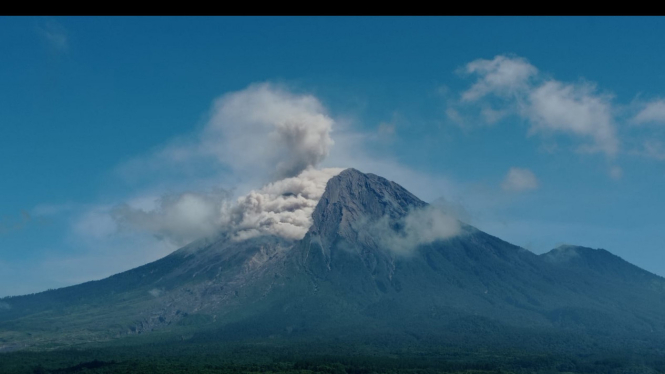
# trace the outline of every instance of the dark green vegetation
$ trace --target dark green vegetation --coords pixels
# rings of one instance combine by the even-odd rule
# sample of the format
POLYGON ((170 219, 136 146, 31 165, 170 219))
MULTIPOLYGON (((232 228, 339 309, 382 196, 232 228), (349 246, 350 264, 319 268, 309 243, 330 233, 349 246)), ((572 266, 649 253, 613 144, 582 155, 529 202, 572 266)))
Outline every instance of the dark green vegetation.
POLYGON ((414 241, 414 223, 423 227, 426 233, 442 229, 436 215, 428 217, 429 206, 395 183, 350 169, 331 179, 313 214, 313 225, 303 240, 291 241, 267 235, 240 242, 230 240, 227 233, 191 244, 156 262, 98 281, 52 291, 0 300, 0 352, 0 372, 226 372, 477 372, 534 372, 645 373, 662 371, 665 354, 665 280, 632 265, 606 251, 566 245, 539 256, 462 223, 457 236, 422 242, 414 241))
POLYGON ((359 340, 331 343, 304 341, 280 342, 257 341, 251 344, 229 344, 190 342, 174 344, 143 344, 138 346, 94 348, 83 350, 64 350, 41 352, 24 351, 4 354, 0 358, 0 372, 9 374, 64 373, 327 373, 337 374, 404 373, 473 373, 477 374, 516 373, 595 373, 618 374, 641 373, 665 373, 665 359, 661 356, 602 350, 592 354, 569 354, 505 349, 493 350, 481 345, 472 350, 445 345, 401 344, 397 345, 359 340))

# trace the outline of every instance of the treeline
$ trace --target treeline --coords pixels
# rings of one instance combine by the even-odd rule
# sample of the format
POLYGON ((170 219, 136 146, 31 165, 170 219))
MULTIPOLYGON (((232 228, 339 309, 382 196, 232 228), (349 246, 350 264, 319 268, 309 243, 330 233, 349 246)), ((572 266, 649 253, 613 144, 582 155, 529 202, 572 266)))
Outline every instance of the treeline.
POLYGON ((96 350, 75 350, 40 352, 17 352, 0 354, 0 374, 51 374, 170 373, 174 374, 243 373, 286 373, 367 374, 382 373, 435 374, 444 373, 453 374, 542 373, 546 374, 563 373, 610 374, 665 373, 665 358, 661 356, 635 355, 608 352, 591 356, 536 354, 525 352, 452 352, 446 356, 426 352, 406 354, 384 351, 370 354, 318 355, 307 354, 308 346, 286 348, 247 346, 231 347, 212 345, 161 345, 134 347, 108 347, 96 350))

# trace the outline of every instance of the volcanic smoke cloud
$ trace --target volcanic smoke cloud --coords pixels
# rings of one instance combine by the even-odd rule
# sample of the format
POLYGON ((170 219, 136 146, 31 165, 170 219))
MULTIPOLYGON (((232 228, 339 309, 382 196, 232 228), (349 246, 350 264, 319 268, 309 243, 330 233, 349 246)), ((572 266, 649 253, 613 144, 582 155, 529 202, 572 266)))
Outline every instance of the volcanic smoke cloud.
POLYGON ((314 96, 295 94, 269 84, 251 85, 245 90, 226 95, 215 101, 210 119, 194 144, 178 151, 182 154, 198 154, 215 156, 224 165, 241 174, 260 176, 271 175, 274 181, 233 201, 225 191, 193 192, 163 196, 149 209, 134 207, 125 204, 115 208, 111 215, 120 228, 144 231, 180 246, 199 238, 228 231, 235 240, 243 240, 257 235, 272 234, 291 239, 301 239, 312 224, 311 215, 325 189, 327 181, 344 169, 315 169, 317 165, 326 158, 333 143, 330 135, 334 122, 323 106, 314 96))
MULTIPOLYGON (((182 149, 175 149, 173 154, 197 154, 215 157, 224 167, 229 167, 239 175, 259 177, 271 175, 273 181, 234 200, 228 192, 221 190, 206 192, 190 192, 163 196, 155 201, 153 206, 136 207, 125 204, 117 207, 111 213, 118 227, 146 232, 180 246, 200 238, 226 233, 234 240, 243 240, 262 235, 275 235, 289 239, 302 239, 312 225, 312 214, 325 189, 328 180, 343 170, 339 168, 316 169, 317 165, 327 157, 333 142, 330 136, 334 122, 323 106, 314 96, 295 94, 268 84, 253 85, 242 91, 228 94, 215 101, 210 119, 198 137, 198 141, 182 149)), ((380 237, 386 238, 385 247, 399 253, 407 251, 413 247, 457 234, 459 227, 456 220, 432 208, 410 213, 402 223, 404 230, 397 234, 378 224, 375 229, 385 231, 380 237)))
POLYGON ((253 170, 260 175, 272 175, 275 180, 296 176, 306 169, 317 165, 327 157, 334 142, 330 136, 334 122, 318 99, 310 95, 297 95, 268 84, 251 86, 243 91, 227 94, 215 102, 212 116, 201 137, 204 149, 218 157, 220 162, 240 172, 253 170))
POLYGON ((342 168, 330 168, 320 170, 308 169, 295 177, 287 178, 270 184, 239 199, 233 213, 233 220, 230 226, 235 238, 240 240, 263 234, 272 234, 292 239, 300 239, 304 237, 312 223, 312 214, 325 189, 328 180, 341 172, 342 168))

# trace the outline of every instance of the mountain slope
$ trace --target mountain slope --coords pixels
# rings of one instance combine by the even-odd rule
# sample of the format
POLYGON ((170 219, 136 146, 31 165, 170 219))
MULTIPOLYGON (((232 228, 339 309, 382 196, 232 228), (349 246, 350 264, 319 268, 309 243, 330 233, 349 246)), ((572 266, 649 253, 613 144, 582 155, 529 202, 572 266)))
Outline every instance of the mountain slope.
POLYGON ((501 340, 511 331, 573 332, 603 336, 628 336, 633 343, 637 337, 665 332, 665 281, 606 252, 577 247, 563 247, 539 256, 444 215, 396 184, 380 177, 349 168, 330 180, 312 216, 313 225, 302 240, 287 240, 271 235, 236 242, 225 235, 195 242, 162 259, 103 280, 37 294, 3 299, 0 311, 0 349, 81 344, 146 333, 182 338, 193 335, 213 339, 366 336, 381 334, 445 337, 453 343, 474 334, 479 339, 495 334, 501 340))

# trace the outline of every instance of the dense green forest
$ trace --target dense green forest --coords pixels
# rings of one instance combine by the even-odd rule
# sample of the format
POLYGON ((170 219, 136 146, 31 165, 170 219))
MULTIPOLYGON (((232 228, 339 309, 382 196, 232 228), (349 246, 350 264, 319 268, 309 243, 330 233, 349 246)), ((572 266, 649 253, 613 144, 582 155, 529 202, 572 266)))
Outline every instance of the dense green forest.
POLYGON ((482 318, 473 318, 453 329, 433 334, 422 332, 369 333, 362 329, 352 333, 334 333, 275 335, 265 338, 252 337, 251 329, 230 328, 212 329, 202 332, 195 324, 179 330, 179 334, 158 332, 95 343, 88 342, 70 346, 25 347, 15 351, 0 353, 0 374, 133 373, 348 373, 541 373, 571 373, 640 374, 665 373, 665 343, 658 335, 641 336, 588 334, 581 331, 561 331, 511 328, 505 329, 482 318))
POLYGON ((665 373, 665 356, 605 350, 592 354, 571 354, 484 348, 464 349, 447 346, 391 346, 387 344, 364 344, 360 342, 340 342, 333 344, 303 342, 284 345, 267 342, 247 344, 236 343, 232 344, 189 342, 106 346, 81 350, 23 351, 0 353, 0 373, 51 374, 80 373, 306 373, 475 373, 591 373, 617 374, 644 373, 665 373))

